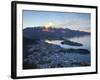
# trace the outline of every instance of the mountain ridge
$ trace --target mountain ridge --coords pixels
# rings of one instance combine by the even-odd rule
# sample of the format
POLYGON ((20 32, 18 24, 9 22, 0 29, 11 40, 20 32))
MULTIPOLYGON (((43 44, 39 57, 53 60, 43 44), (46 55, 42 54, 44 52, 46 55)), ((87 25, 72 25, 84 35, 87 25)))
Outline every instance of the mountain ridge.
POLYGON ((75 37, 79 37, 87 35, 90 35, 90 32, 81 31, 77 30, 72 30, 68 28, 62 29, 64 28, 55 28, 49 27, 51 28, 46 28, 42 26, 43 27, 40 26, 38 27, 30 27, 23 29, 23 36, 31 39, 57 39, 68 38, 75 37))

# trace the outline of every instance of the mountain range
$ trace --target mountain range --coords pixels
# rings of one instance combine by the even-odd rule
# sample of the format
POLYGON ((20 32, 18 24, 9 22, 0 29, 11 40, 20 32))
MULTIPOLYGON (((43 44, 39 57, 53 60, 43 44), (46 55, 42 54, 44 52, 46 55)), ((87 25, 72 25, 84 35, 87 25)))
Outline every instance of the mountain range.
POLYGON ((55 28, 49 27, 51 28, 45 28, 44 26, 41 26, 37 27, 30 27, 23 29, 23 36, 30 39, 42 40, 47 39, 52 40, 61 39, 59 40, 73 37, 79 37, 87 35, 90 35, 90 32, 88 32, 77 30, 72 30, 68 28, 55 28))

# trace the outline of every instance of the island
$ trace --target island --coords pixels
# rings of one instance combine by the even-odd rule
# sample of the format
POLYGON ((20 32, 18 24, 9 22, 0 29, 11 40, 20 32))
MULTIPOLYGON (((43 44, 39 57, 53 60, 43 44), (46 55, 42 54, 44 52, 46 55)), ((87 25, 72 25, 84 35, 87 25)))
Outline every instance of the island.
POLYGON ((63 40, 65 41, 61 42, 61 44, 65 44, 73 46, 83 46, 83 44, 75 42, 68 40, 63 40))

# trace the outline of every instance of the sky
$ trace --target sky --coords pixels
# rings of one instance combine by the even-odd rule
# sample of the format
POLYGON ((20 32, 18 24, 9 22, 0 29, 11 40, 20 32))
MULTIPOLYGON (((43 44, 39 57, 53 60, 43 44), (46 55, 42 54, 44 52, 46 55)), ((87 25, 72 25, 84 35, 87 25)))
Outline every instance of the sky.
POLYGON ((67 28, 75 30, 79 30, 86 31, 90 32, 91 22, 90 24, 91 17, 90 13, 80 13, 66 12, 57 12, 43 11, 26 10, 23 10, 23 28, 31 27, 42 26, 49 27, 51 26, 57 28, 67 28))

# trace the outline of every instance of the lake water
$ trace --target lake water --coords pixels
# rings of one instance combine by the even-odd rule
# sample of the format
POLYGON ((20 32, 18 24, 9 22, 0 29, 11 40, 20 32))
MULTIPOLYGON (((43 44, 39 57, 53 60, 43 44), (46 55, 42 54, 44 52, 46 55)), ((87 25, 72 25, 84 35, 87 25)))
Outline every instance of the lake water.
POLYGON ((68 39, 69 40, 75 42, 77 42, 83 44, 83 46, 73 46, 65 44, 61 44, 62 41, 63 43, 63 40, 45 40, 45 42, 52 44, 58 45, 62 47, 63 48, 71 48, 78 49, 79 48, 86 49, 90 50, 90 43, 91 41, 90 36, 85 36, 81 37, 76 37, 68 39))

